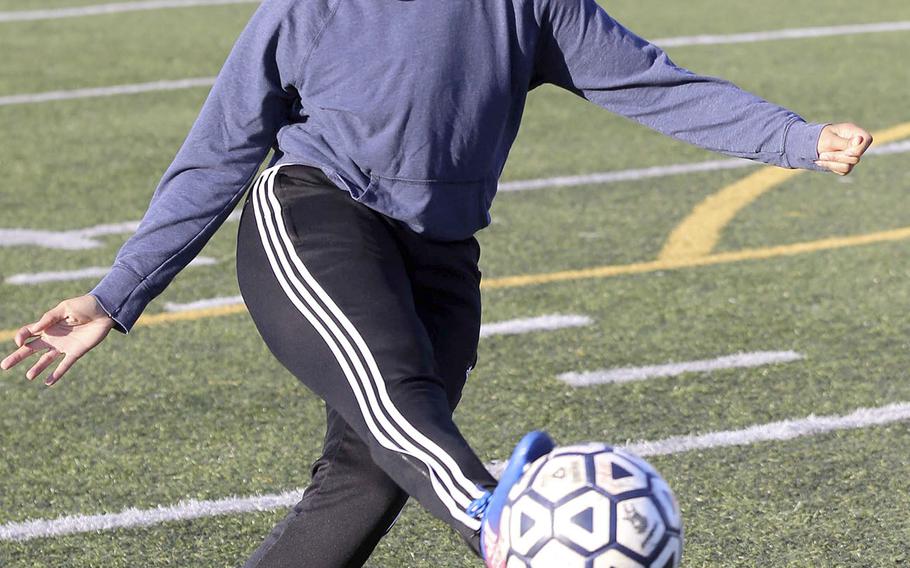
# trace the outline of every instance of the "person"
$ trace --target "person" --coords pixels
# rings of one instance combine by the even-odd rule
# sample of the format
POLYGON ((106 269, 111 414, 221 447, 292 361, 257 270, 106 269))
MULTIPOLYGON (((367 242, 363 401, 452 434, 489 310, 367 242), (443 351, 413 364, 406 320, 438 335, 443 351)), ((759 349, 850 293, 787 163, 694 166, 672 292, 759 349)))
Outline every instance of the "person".
MULTIPOLYGON (((276 358, 326 403, 328 433, 303 499, 253 553, 246 566, 359 566, 366 560, 410 496, 457 531, 476 553, 496 540, 496 501, 509 487, 499 486, 458 430, 451 416, 476 357, 481 311, 476 233, 490 222, 488 212, 530 89, 550 83, 667 135, 709 149, 778 166, 849 173, 873 140, 867 131, 851 123, 816 124, 719 79, 702 76, 676 66, 662 50, 621 26, 592 0, 484 0, 444 3, 421 0, 264 0, 240 35, 186 140, 160 182, 137 232, 122 246, 108 275, 87 295, 64 301, 15 334, 17 349, 0 364, 4 370, 40 353, 25 375, 32 381, 59 359, 44 383, 51 386, 113 330, 128 332, 146 306, 200 250, 246 192, 236 249, 239 287, 260 334, 276 358), (270 149, 275 151, 266 169, 256 176, 270 149)), ((514 469, 552 446, 546 437, 534 437, 518 449, 509 465, 514 469)))

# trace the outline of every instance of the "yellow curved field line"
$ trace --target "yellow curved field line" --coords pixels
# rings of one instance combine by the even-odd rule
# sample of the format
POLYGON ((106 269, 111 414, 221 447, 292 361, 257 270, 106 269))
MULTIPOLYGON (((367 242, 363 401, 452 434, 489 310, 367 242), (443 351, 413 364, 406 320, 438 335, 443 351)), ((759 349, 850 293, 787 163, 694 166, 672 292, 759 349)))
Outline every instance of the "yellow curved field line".
MULTIPOLYGON (((791 170, 772 167, 766 167, 722 189, 708 197, 696 206, 688 216, 672 231, 657 258, 664 261, 700 257, 711 253, 719 240, 722 231, 738 213, 766 192, 803 172, 805 170, 791 170)), ((884 144, 910 137, 910 121, 873 134, 876 144, 884 144)))
POLYGON ((621 265, 593 267, 584 269, 496 278, 483 281, 482 288, 487 289, 511 288, 555 282, 599 278, 608 278, 618 276, 725 264, 744 261, 769 259, 878 243, 892 242, 910 239, 910 226, 897 229, 843 237, 835 237, 805 242, 711 254, 698 257, 667 259, 621 265))
MULTIPOLYGON (((486 290, 515 288, 550 283, 594 279, 716 265, 753 260, 762 260, 865 245, 910 240, 910 226, 897 229, 850 236, 829 238, 806 242, 712 254, 699 257, 652 261, 619 265, 611 265, 572 270, 484 279, 481 287, 486 290)), ((152 326, 184 321, 191 321, 242 313, 247 310, 242 303, 225 306, 191 310, 173 313, 169 312, 145 315, 138 320, 136 327, 152 326)), ((0 342, 6 342, 14 337, 16 330, 0 330, 0 342)))

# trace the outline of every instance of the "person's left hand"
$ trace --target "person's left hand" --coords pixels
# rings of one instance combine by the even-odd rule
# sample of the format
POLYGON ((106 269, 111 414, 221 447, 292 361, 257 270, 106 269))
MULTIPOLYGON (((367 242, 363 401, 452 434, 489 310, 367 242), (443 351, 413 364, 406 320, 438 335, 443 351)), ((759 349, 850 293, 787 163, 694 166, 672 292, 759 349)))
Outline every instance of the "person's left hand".
POLYGON ((873 140, 871 135, 864 129, 852 123, 840 123, 826 126, 822 131, 819 139, 817 149, 819 157, 815 164, 829 171, 842 176, 848 175, 860 161, 861 157, 871 144, 873 140))

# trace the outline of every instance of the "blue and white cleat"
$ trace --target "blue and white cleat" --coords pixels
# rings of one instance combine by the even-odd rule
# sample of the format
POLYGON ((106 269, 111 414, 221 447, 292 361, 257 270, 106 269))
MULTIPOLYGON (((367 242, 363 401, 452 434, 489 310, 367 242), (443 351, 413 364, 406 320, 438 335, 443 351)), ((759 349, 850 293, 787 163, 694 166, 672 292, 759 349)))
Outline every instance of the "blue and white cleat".
POLYGON ((540 431, 532 431, 525 435, 514 449, 499 480, 497 487, 491 492, 487 491, 483 496, 475 500, 467 509, 467 513, 481 520, 480 538, 481 552, 488 568, 500 568, 505 566, 505 554, 508 550, 509 546, 501 546, 501 530, 500 521, 503 510, 508 501, 508 495, 511 489, 523 476, 529 465, 555 448, 555 444, 547 433, 540 431))

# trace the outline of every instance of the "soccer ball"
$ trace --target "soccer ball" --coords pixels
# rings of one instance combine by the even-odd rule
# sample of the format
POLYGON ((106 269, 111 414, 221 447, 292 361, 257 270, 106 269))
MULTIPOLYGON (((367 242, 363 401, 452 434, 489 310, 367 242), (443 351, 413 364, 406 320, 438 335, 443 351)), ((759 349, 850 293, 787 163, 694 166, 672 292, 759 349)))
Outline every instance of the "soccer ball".
POLYGON ((631 453, 599 443, 558 448, 532 463, 511 490, 500 520, 500 536, 494 556, 507 568, 676 568, 679 564, 682 552, 683 532, 680 511, 675 497, 666 482, 651 465, 631 453))

